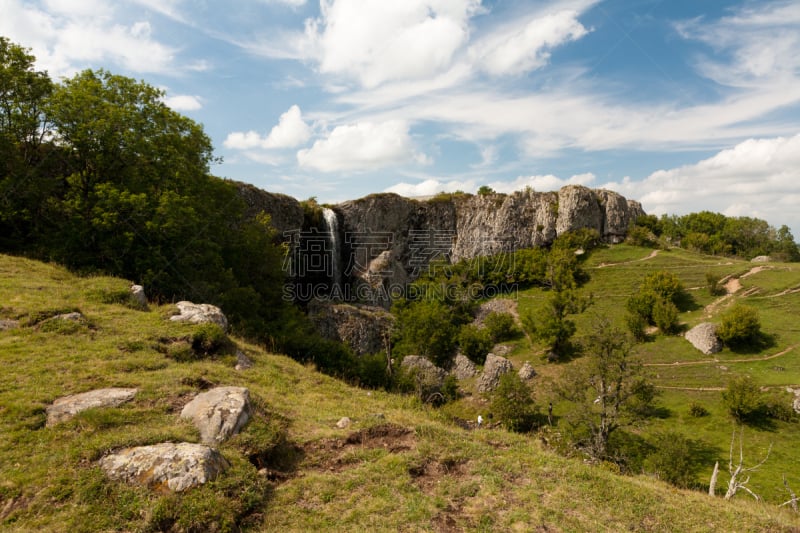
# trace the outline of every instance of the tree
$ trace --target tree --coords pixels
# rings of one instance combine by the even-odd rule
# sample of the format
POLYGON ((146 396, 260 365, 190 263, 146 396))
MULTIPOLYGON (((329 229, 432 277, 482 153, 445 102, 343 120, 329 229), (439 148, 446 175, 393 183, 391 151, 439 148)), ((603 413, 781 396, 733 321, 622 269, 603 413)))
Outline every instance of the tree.
POLYGON ((495 192, 492 188, 486 185, 483 185, 478 189, 477 194, 482 196, 494 194, 495 192))
POLYGON ((452 310, 444 303, 434 300, 424 300, 415 302, 401 301, 395 303, 393 311, 397 317, 394 339, 395 339, 394 353, 398 355, 420 355, 428 357, 438 365, 446 363, 455 350, 458 331, 452 310))
POLYGON ((520 378, 516 372, 510 372, 501 376, 498 386, 492 394, 490 408, 491 412, 499 419, 503 426, 512 431, 528 431, 533 427, 536 413, 530 387, 520 378))
POLYGON ((765 416, 765 402, 764 395, 761 391, 758 385, 752 377, 746 375, 734 377, 729 383, 727 387, 722 393, 723 403, 731 416, 739 423, 755 422, 765 416))
POLYGON ((590 298, 582 297, 572 290, 563 290, 561 291, 552 291, 546 300, 545 305, 536 312, 523 315, 522 320, 525 328, 531 336, 545 344, 553 357, 558 357, 567 354, 572 348, 571 339, 576 331, 576 324, 567 317, 584 311, 592 303, 590 298))
POLYGON ((630 346, 622 331, 612 326, 607 319, 601 318, 595 323, 591 334, 586 338, 584 349, 585 357, 579 364, 568 370, 556 388, 557 395, 573 403, 574 407, 567 419, 575 431, 576 446, 596 460, 611 459, 609 446, 610 438, 619 428, 627 426, 641 419, 646 411, 636 393, 642 390, 643 376, 642 366, 639 360, 631 355, 630 346))
POLYGON ((476 364, 483 364, 494 343, 487 329, 481 329, 471 324, 467 324, 462 327, 458 336, 458 340, 460 351, 468 358, 476 364))
POLYGON ((733 307, 722 315, 720 325, 717 330, 717 334, 722 342, 731 347, 755 346, 761 339, 761 326, 758 313, 756 309, 749 306, 739 304, 733 307))

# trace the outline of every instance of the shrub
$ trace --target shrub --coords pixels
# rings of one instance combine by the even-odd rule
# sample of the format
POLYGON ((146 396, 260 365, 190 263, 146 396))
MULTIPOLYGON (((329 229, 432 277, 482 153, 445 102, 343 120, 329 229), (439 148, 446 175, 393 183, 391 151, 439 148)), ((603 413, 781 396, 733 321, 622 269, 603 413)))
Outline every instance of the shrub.
POLYGON ((489 332, 485 329, 480 329, 473 325, 469 324, 462 327, 458 339, 461 352, 472 361, 477 364, 483 364, 489 352, 494 344, 489 332))
POLYGON ((628 313, 625 318, 626 325, 634 340, 638 342, 643 342, 647 339, 646 328, 648 324, 645 318, 638 314, 634 313, 628 313))
POLYGON ((531 395, 531 388, 514 372, 510 372, 501 377, 498 387, 492 394, 490 408, 493 415, 499 419, 503 426, 512 431, 524 432, 532 429, 535 424, 536 413, 531 395))
POLYGON ((678 309, 672 301, 665 299, 658 299, 654 305, 652 310, 653 320, 654 324, 660 329, 662 333, 668 335, 673 333, 677 330, 678 324, 678 309))
POLYGON ((515 323, 514 317, 511 313, 503 312, 490 312, 483 321, 485 326, 494 343, 501 342, 512 339, 518 335, 519 331, 515 323))
POLYGON ((681 488, 688 488, 694 483, 692 446, 690 440, 675 431, 668 431, 656 434, 651 444, 655 451, 644 460, 644 471, 654 474, 660 479, 681 488))
POLYGON ((494 194, 495 192, 492 188, 486 185, 483 185, 478 189, 477 194, 482 196, 494 194))
POLYGON ((229 347, 230 341, 225 332, 219 325, 211 323, 206 323, 198 326, 193 333, 191 337, 191 346, 193 351, 198 355, 208 356, 217 354, 224 349, 229 347))
POLYGON ((711 296, 715 296, 720 292, 720 288, 719 283, 721 279, 721 275, 711 271, 705 272, 705 278, 707 283, 708 291, 711 296))
POLYGON ((717 334, 722 342, 731 347, 751 346, 756 344, 760 341, 761 335, 761 327, 759 317, 757 310, 751 307, 743 305, 736 305, 722 315, 720 324, 717 330, 717 334))
POLYGON ((661 298, 677 303, 684 290, 683 286, 679 278, 674 273, 663 271, 658 271, 647 275, 642 284, 641 291, 654 293, 661 298))
POLYGON ((741 423, 754 422, 758 421, 765 416, 765 401, 762 393, 756 382, 749 376, 740 376, 732 379, 725 390, 722 393, 723 402, 730 415, 737 421, 741 423))
POLYGON ((696 402, 691 402, 689 406, 689 414, 693 417, 698 418, 708 416, 709 414, 708 410, 700 404, 696 402))
POLYGON ((358 379, 361 386, 369 388, 384 388, 389 386, 389 376, 387 370, 387 363, 386 356, 381 353, 376 354, 370 354, 361 356, 358 360, 358 379))

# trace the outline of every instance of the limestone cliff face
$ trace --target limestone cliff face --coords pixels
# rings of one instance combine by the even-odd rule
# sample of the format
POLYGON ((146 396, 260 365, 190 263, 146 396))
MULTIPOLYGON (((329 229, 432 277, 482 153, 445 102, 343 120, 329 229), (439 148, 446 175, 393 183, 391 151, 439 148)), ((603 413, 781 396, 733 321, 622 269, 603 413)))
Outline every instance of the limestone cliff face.
POLYGON ((283 238, 284 232, 297 231, 303 226, 304 212, 298 201, 290 196, 265 191, 249 184, 234 181, 233 184, 237 187, 240 196, 246 204, 246 216, 253 217, 262 212, 266 212, 271 216, 272 224, 279 233, 279 238, 283 238))
MULTIPOLYGON (((416 278, 417 274, 436 258, 455 261, 521 249, 548 245, 561 233, 584 228, 594 229, 608 242, 614 243, 623 241, 631 222, 644 213, 640 204, 609 190, 593 190, 583 186, 569 185, 556 192, 519 191, 512 194, 461 195, 423 200, 412 199, 389 193, 377 194, 332 206, 338 220, 340 249, 336 252, 344 268, 344 280, 367 292, 358 300, 375 301, 368 293, 394 286, 400 286, 416 278)), ((253 211, 264 210, 272 215, 274 224, 280 232, 300 228, 303 223, 303 212, 297 201, 286 196, 271 194, 243 184, 239 190, 253 211)))

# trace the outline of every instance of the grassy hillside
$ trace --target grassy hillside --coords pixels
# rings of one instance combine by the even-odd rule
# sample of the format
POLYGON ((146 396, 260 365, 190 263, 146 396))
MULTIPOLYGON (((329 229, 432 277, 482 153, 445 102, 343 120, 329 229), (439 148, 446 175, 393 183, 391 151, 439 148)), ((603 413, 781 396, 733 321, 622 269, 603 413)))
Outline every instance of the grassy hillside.
MULTIPOLYGON (((269 354, 238 339, 233 340, 255 363, 252 369, 236 372, 232 352, 208 359, 187 360, 184 341, 198 327, 168 322, 169 304, 144 311, 127 306, 128 281, 103 277, 79 278, 59 267, 0 255, 0 319, 19 319, 20 327, 0 333, 0 529, 11 531, 82 531, 235 530, 241 526, 256 531, 338 530, 343 531, 573 530, 788 531, 800 529, 800 517, 784 509, 739 498, 730 503, 695 492, 682 491, 646 477, 626 477, 548 452, 537 439, 493 429, 464 430, 449 422, 446 412, 429 409, 406 397, 354 389, 281 356, 269 354), (107 452, 126 446, 178 440, 199 441, 197 430, 177 418, 181 408, 192 395, 211 384, 248 386, 260 413, 241 435, 220 447, 233 466, 221 479, 180 495, 163 494, 106 480, 95 464, 107 452), (140 391, 134 401, 119 408, 89 410, 66 424, 45 428, 45 407, 61 396, 108 386, 135 387, 140 391), (78 310, 86 320, 71 324, 47 322, 49 315, 78 310), (355 422, 349 429, 336 429, 335 422, 345 415, 355 422)), ((746 263, 721 264, 680 252, 612 268, 592 270, 591 290, 608 292, 595 308, 614 310, 643 270, 663 263, 685 271, 688 286, 701 284, 691 265, 696 262, 738 274, 750 270, 746 263)), ((717 408, 707 420, 686 421, 680 403, 691 394, 714 406, 704 393, 675 392, 664 396, 671 420, 684 425, 682 430, 727 435, 729 427, 717 408)), ((744 285, 765 280, 758 304, 768 322, 796 297, 765 298, 784 291, 784 277, 768 273, 743 280, 744 285)), ((701 359, 672 338, 642 347, 653 350, 652 361, 701 359)), ((695 386, 707 382, 697 374, 671 368, 659 371, 659 384, 695 386)), ((618 248, 595 255, 593 263, 638 259, 643 250, 618 248)), ((798 381, 796 357, 793 351, 779 364, 786 369, 773 382, 798 381)), ((774 350, 781 351, 798 341, 787 317, 774 350)), ((773 362, 752 362, 740 366, 769 375, 773 362)), ((711 383, 723 382, 716 364, 702 363, 711 383)), ((535 305, 536 291, 522 295, 522 305, 535 305)), ((746 434, 748 450, 759 445, 755 434, 746 434)), ((722 353, 726 365, 742 355, 722 353)), ((786 460, 792 449, 776 444, 786 460)), ((784 434, 779 426, 771 433, 777 438, 784 434)), ((701 309, 686 319, 700 320, 701 309)), ((709 303, 698 293, 698 305, 709 303)))

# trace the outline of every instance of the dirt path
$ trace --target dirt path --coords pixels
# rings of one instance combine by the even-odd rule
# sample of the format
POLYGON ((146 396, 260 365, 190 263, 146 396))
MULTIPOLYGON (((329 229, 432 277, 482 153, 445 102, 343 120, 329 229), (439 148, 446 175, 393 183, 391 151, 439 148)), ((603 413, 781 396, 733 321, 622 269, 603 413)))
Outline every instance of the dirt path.
POLYGON ((660 250, 653 250, 649 255, 643 258, 627 261, 616 263, 601 263, 594 268, 604 268, 623 265, 644 261, 649 260, 655 258, 659 254, 660 250))
MULTIPOLYGON (((768 269, 770 267, 761 266, 757 266, 739 277, 727 277, 722 279, 720 283, 724 282, 723 286, 726 290, 726 294, 705 307, 704 312, 704 318, 711 318, 722 305, 729 300, 742 289, 741 279, 743 279, 768 269)), ((752 287, 742 294, 743 297, 749 296, 759 291, 758 287, 752 287)))
POLYGON ((726 365, 753 362, 757 362, 771 360, 785 355, 795 349, 799 345, 792 345, 784 350, 775 354, 763 357, 758 357, 739 359, 727 361, 722 361, 715 359, 711 359, 699 361, 664 363, 647 363, 642 366, 649 367, 668 367, 691 366, 696 366, 708 364, 719 364, 721 363, 726 365))

